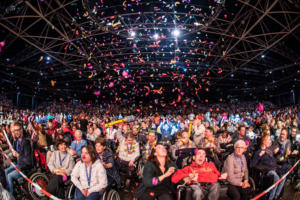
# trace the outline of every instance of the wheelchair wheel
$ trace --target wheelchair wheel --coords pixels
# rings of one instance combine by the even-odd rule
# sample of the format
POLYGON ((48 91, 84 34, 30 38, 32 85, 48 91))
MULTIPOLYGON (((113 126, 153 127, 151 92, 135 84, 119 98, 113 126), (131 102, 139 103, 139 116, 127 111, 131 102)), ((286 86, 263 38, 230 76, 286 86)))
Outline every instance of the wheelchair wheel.
POLYGON ((248 182, 249 180, 250 187, 253 193, 256 192, 256 187, 254 179, 253 180, 250 176, 249 178, 248 182))
POLYGON ((75 195, 75 190, 76 188, 74 184, 72 183, 68 189, 67 192, 67 200, 73 200, 75 195))
MULTIPOLYGON (((39 172, 36 172, 30 176, 30 180, 31 180, 39 185, 41 188, 46 190, 47 186, 49 182, 49 181, 48 177, 44 174, 39 172)), ((47 196, 31 184, 29 183, 27 184, 28 188, 29 195, 30 195, 32 199, 36 200, 40 200, 41 198, 47 196)))
POLYGON ((121 199, 119 193, 114 189, 110 189, 105 195, 103 199, 104 200, 119 200, 121 199))

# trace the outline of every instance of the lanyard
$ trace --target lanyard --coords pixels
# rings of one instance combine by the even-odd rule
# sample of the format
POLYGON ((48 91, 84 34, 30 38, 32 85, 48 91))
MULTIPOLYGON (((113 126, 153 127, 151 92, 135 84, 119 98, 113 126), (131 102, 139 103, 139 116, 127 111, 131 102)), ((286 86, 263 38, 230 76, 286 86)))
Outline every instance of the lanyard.
POLYGON ((234 155, 236 160, 238 164, 239 166, 240 164, 241 169, 242 174, 243 172, 243 170, 244 166, 241 158, 239 158, 235 155, 234 155))
POLYGON ((16 150, 19 154, 20 152, 20 148, 21 142, 18 138, 16 145, 16 150))
POLYGON ((67 155, 67 154, 62 158, 64 159, 61 159, 61 155, 59 151, 59 157, 60 165, 62 168, 62 164, 65 159, 67 155))
POLYGON ((92 170, 92 166, 90 166, 89 172, 89 174, 86 166, 85 164, 86 175, 88 183, 89 188, 90 186, 91 178, 92 170))

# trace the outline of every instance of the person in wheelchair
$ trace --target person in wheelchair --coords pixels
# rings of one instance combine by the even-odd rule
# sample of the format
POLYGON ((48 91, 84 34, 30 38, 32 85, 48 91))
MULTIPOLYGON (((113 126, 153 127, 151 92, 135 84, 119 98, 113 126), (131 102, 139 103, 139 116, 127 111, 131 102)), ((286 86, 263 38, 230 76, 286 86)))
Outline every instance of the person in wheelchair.
POLYGON ((77 162, 71 174, 71 180, 76 187, 75 192, 75 200, 98 200, 102 198, 102 194, 107 186, 107 179, 106 170, 98 159, 95 151, 92 145, 83 146, 81 150, 81 161, 77 162))
POLYGON ((246 143, 242 140, 239 140, 235 142, 234 147, 234 153, 230 154, 225 161, 224 166, 224 170, 227 174, 227 179, 229 183, 228 190, 228 194, 233 200, 248 199, 249 199, 246 188, 247 188, 251 187, 248 181, 249 180, 247 163, 244 153, 246 151, 247 147, 246 143))
POLYGON ((72 155, 67 152, 66 149, 66 142, 63 140, 58 140, 57 139, 56 144, 58 150, 53 152, 50 159, 48 163, 48 167, 52 174, 47 187, 47 191, 52 194, 60 198, 64 198, 64 181, 66 181, 68 176, 70 176, 70 175, 75 164, 72 155))
MULTIPOLYGON (((15 140, 14 139, 12 152, 13 156, 17 158, 17 164, 16 166, 22 171, 26 170, 30 170, 33 166, 33 154, 31 144, 29 140, 23 136, 23 127, 21 123, 15 122, 13 128, 13 132, 15 140)), ((12 166, 8 167, 10 168, 5 169, 5 175, 9 191, 13 196, 13 180, 16 180, 21 177, 21 174, 12 166)))
POLYGON ((180 137, 178 141, 177 141, 173 147, 172 152, 172 156, 175 160, 177 157, 175 154, 176 151, 180 149, 193 148, 195 148, 196 147, 193 141, 191 139, 190 141, 190 136, 187 129, 184 130, 179 133, 179 137, 180 137))
POLYGON ((119 187, 121 184, 120 175, 113 157, 113 154, 110 149, 107 148, 107 142, 105 138, 97 137, 95 141, 95 147, 99 161, 101 162, 103 166, 106 170, 107 174, 108 185, 110 186, 114 183, 119 187))
POLYGON ((135 140, 133 135, 132 135, 131 131, 127 131, 127 133, 126 137, 122 136, 122 135, 121 131, 117 131, 117 138, 119 142, 118 152, 119 162, 119 167, 120 171, 126 172, 126 185, 129 186, 130 184, 130 178, 135 172, 135 163, 136 159, 140 156, 140 152, 139 143, 135 140))
MULTIPOLYGON (((250 163, 250 167, 252 168, 254 167, 259 168, 266 173, 267 176, 272 176, 273 178, 273 184, 277 182, 280 178, 280 176, 287 172, 289 168, 287 165, 281 165, 283 166, 278 165, 277 160, 275 156, 279 151, 279 147, 274 146, 276 147, 270 146, 272 145, 272 141, 271 140, 270 135, 264 135, 261 140, 261 145, 259 150, 255 153, 253 158, 250 163)), ((268 199, 271 200, 279 198, 280 195, 285 183, 286 179, 285 177, 279 184, 274 187, 271 191, 268 199)))
POLYGON ((173 183, 177 183, 182 180, 192 189, 192 195, 194 200, 200 200, 205 197, 202 186, 205 186, 208 191, 208 200, 217 200, 219 197, 220 191, 220 186, 217 179, 224 179, 225 175, 220 176, 220 172, 217 169, 214 163, 206 161, 206 151, 203 149, 195 149, 195 155, 193 156, 193 160, 192 164, 176 171, 171 179, 173 183))
POLYGON ((143 173, 143 178, 142 182, 137 189, 135 197, 140 200, 152 200, 156 199, 161 200, 172 200, 173 196, 172 194, 173 190, 171 182, 171 175, 176 171, 177 167, 170 159, 164 146, 158 143, 155 148, 152 149, 151 154, 148 160, 145 165, 143 173))

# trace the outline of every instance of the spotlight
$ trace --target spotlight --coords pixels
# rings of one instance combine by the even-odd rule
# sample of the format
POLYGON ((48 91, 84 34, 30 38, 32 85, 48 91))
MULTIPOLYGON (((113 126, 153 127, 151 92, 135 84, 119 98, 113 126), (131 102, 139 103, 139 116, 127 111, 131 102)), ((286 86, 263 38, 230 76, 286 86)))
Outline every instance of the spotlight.
POLYGON ((180 31, 178 29, 174 29, 173 34, 176 38, 177 37, 180 35, 180 31))
POLYGON ((46 59, 48 61, 52 60, 51 59, 51 57, 47 56, 46 59))
POLYGON ((135 37, 136 33, 133 31, 131 31, 130 35, 133 37, 135 37))
POLYGON ((153 37, 156 41, 159 37, 159 36, 156 32, 156 35, 155 33, 153 37))
POLYGON ((261 55, 261 58, 265 58, 265 55, 261 55))

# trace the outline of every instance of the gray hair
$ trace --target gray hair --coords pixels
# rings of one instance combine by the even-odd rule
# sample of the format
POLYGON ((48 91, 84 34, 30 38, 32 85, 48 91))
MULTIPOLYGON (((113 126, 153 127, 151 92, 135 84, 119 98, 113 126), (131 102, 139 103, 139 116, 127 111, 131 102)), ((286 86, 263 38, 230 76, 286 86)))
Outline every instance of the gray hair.
POLYGON ((82 137, 82 131, 78 129, 75 131, 75 135, 80 134, 82 137))
POLYGON ((244 140, 240 140, 236 141, 234 145, 234 149, 236 149, 236 146, 240 144, 241 144, 245 147, 247 147, 247 146, 244 140))

